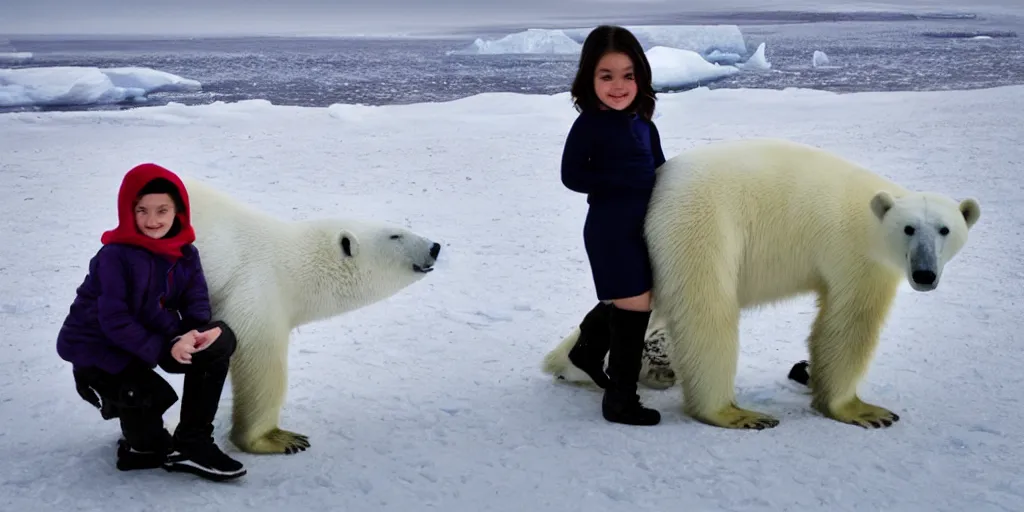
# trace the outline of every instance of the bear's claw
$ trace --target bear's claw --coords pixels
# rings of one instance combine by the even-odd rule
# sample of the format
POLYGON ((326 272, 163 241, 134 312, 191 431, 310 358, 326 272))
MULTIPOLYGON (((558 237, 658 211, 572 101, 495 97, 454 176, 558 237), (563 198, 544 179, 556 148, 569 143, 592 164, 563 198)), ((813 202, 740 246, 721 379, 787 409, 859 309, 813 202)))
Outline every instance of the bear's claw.
POLYGON ((874 429, 890 427, 900 419, 898 415, 884 408, 866 403, 856 397, 844 406, 838 407, 831 411, 822 411, 825 415, 831 418, 844 423, 855 425, 870 429, 874 429))
POLYGON ((294 454, 305 450, 310 447, 309 437, 305 435, 276 428, 253 441, 245 451, 253 453, 274 454, 272 453, 294 454))
POLYGON ((771 416, 740 408, 734 405, 729 405, 718 412, 711 415, 695 415, 695 418, 704 423, 725 428, 738 429, 746 429, 761 430, 773 428, 779 425, 779 420, 771 416))

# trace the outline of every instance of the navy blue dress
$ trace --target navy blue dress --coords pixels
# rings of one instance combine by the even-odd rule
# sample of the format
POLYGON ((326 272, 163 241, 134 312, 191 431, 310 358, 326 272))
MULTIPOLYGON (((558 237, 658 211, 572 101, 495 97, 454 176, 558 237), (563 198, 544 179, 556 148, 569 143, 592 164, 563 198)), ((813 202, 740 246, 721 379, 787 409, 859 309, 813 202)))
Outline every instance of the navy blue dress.
POLYGON ((609 300, 637 296, 651 289, 653 282, 651 267, 644 235, 644 221, 655 179, 655 169, 665 162, 659 132, 654 124, 634 114, 611 110, 581 112, 568 133, 562 157, 561 176, 563 184, 571 190, 586 194, 589 208, 583 232, 584 240, 598 299, 609 300))

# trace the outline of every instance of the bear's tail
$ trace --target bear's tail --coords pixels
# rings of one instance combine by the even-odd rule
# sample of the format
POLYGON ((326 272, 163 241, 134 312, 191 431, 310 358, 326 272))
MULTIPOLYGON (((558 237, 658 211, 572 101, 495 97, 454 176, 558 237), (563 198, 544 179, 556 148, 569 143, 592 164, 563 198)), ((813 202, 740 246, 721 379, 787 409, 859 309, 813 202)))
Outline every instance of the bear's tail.
POLYGON ((568 356, 570 351, 575 345, 581 332, 578 326, 557 345, 557 346, 544 357, 542 364, 542 371, 546 374, 554 376, 558 380, 567 381, 573 383, 593 383, 593 381, 586 372, 574 365, 570 360, 568 356))

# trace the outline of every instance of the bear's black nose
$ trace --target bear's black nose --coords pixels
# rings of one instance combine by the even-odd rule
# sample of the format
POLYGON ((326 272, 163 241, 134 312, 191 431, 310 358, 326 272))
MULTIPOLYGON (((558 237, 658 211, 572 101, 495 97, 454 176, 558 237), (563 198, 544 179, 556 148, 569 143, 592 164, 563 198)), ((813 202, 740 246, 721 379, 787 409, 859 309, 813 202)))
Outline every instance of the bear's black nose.
POLYGON ((434 243, 431 247, 430 252, 430 256, 435 259, 437 258, 441 249, 441 247, 439 243, 434 243))
POLYGON ((929 270, 919 270, 912 272, 912 279, 917 283, 922 284, 929 285, 933 284, 936 278, 936 274, 929 270))

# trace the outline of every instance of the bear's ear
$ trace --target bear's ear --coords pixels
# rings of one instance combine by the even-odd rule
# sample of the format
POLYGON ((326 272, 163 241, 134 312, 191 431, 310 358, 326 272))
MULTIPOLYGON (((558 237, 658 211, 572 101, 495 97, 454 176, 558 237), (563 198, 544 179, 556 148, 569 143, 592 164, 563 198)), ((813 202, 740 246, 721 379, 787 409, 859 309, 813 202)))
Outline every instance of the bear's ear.
POLYGON ((870 205, 872 211, 879 220, 882 220, 887 212, 893 207, 895 201, 893 197, 889 192, 883 190, 876 193, 871 200, 870 205))
POLYGON ((339 234, 340 246, 345 256, 353 257, 357 255, 359 251, 359 246, 357 238, 352 233, 345 230, 342 230, 339 234))
POLYGON ((964 218, 968 228, 971 228, 977 221, 980 217, 980 206, 977 200, 973 198, 967 198, 960 202, 959 209, 964 218))

